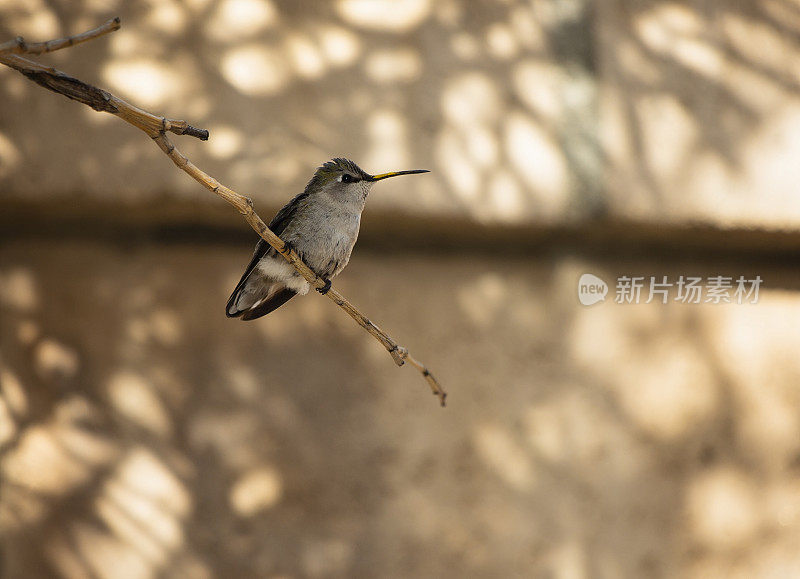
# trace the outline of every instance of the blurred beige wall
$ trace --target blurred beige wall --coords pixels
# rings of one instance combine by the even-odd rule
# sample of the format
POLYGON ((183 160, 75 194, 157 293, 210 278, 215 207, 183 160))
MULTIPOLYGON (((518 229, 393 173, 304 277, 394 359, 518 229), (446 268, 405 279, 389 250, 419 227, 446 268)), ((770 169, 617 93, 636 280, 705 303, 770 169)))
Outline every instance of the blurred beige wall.
MULTIPOLYGON (((254 0, 87 2, 0 2, 0 34, 41 40, 83 30, 119 14, 123 29, 101 40, 48 56, 43 60, 151 110, 210 129, 211 141, 178 140, 193 160, 228 185, 274 207, 302 188, 315 166, 334 155, 350 156, 372 173, 421 166, 435 171, 429 178, 384 184, 371 201, 371 209, 498 223, 549 223, 596 216, 767 227, 792 227, 800 217, 800 199, 795 190, 800 171, 798 71, 797 5, 783 0, 737 2, 545 1, 540 2, 431 0, 341 0, 333 2, 254 0)), ((150 202, 166 198, 204 204, 216 203, 168 163, 151 143, 114 119, 49 94, 5 67, 0 72, 0 178, 4 184, 0 199, 87 199, 150 202)))
POLYGON ((601 90, 602 149, 609 167, 605 189, 616 213, 653 219, 661 217, 682 221, 707 221, 728 225, 795 228, 800 212, 797 184, 800 179, 800 166, 796 161, 800 152, 800 36, 800 7, 796 2, 776 0, 733 2, 664 2, 614 1, 597 3, 597 42, 601 90))
POLYGON ((382 183, 373 190, 364 218, 365 235, 335 286, 434 371, 450 391, 449 408, 441 410, 414 369, 396 368, 384 350, 332 304, 315 294, 293 300, 263 320, 245 324, 224 318, 223 305, 252 251, 253 235, 235 212, 179 171, 138 130, 50 93, 0 66, 0 555, 0 575, 11 578, 412 577, 693 578, 800 577, 800 364, 798 360, 800 180, 800 4, 793 0, 673 2, 550 0, 522 2, 511 0, 184 0, 142 1, 0 0, 0 41, 18 34, 38 41, 87 29, 119 14, 122 31, 39 59, 151 110, 211 130, 211 140, 175 139, 197 165, 255 201, 264 218, 302 188, 316 166, 334 155, 350 156, 370 172, 427 167, 431 174, 382 183), (621 276, 762 276, 758 304, 616 304, 614 281, 621 276), (575 294, 582 273, 595 273, 612 285, 605 302, 583 307, 575 294))
MULTIPOLYGON (((800 569, 800 365, 797 360, 800 277, 795 268, 760 265, 757 270, 767 281, 757 305, 617 304, 612 301, 585 308, 575 299, 576 279, 586 270, 607 279, 652 272, 653 261, 470 256, 390 255, 360 251, 335 285, 433 369, 450 391, 449 406, 442 410, 415 369, 395 367, 387 353, 343 313, 315 293, 292 301, 262 320, 246 324, 225 318, 222 307, 248 248, 191 245, 111 246, 88 242, 26 242, 0 248, 0 381, 0 458, 4 577, 196 578, 227 577, 447 577, 666 578, 795 577, 800 569)), ((753 275, 747 264, 704 265, 689 261, 658 266, 662 275, 753 275)))

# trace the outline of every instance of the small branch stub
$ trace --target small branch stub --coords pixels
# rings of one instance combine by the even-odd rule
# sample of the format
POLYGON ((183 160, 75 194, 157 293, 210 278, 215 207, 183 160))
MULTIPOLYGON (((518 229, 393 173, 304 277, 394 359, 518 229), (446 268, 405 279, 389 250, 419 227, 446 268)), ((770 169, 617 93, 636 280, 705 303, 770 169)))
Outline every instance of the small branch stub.
POLYGON ((196 128, 188 124, 187 127, 183 134, 195 137, 203 141, 208 140, 209 136, 208 130, 196 128))
MULTIPOLYGON (((47 89, 89 106, 97 111, 110 113, 145 132, 173 162, 179 168, 209 190, 236 208, 255 231, 274 248, 316 289, 326 288, 326 280, 316 275, 288 245, 271 231, 254 210, 252 200, 223 185, 197 167, 177 149, 167 136, 167 132, 206 140, 210 137, 207 130, 194 127, 184 121, 159 117, 132 105, 108 92, 67 75, 53 68, 49 68, 19 56, 21 54, 40 54, 54 51, 94 39, 120 28, 120 18, 115 18, 94 29, 77 35, 61 39, 29 44, 21 37, 0 44, 0 62, 16 70, 34 82, 47 89)), ((371 321, 336 290, 328 285, 325 294, 386 348, 398 366, 408 363, 419 370, 440 402, 445 407, 446 392, 425 366, 410 355, 405 347, 400 346, 387 334, 371 321)))

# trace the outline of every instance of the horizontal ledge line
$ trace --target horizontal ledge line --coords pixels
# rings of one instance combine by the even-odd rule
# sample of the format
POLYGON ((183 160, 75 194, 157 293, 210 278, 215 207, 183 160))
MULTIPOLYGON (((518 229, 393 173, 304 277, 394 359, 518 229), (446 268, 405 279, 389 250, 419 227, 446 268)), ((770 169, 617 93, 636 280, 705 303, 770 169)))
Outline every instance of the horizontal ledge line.
MULTIPOLYGON (((479 224, 463 218, 376 211, 366 208, 357 247, 382 252, 422 251, 456 253, 485 252, 521 255, 561 252, 584 254, 598 258, 624 256, 656 257, 671 261, 679 259, 749 261, 757 258, 779 261, 800 259, 800 230, 718 226, 710 223, 657 222, 608 218, 504 225, 499 223, 479 224)), ((0 242, 15 239, 84 239, 121 244, 163 242, 171 243, 198 242, 213 244, 235 244, 255 242, 257 236, 235 211, 222 202, 171 201, 154 203, 110 203, 79 201, 24 202, 0 200, 0 242)), ((266 221, 278 208, 264 206, 258 211, 266 221)))

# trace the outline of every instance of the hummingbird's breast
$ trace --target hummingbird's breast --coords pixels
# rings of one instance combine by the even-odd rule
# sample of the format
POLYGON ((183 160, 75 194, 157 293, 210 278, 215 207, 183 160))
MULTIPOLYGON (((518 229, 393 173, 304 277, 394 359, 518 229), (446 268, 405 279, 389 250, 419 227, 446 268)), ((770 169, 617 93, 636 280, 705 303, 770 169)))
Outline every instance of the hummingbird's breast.
POLYGON ((336 275, 347 265, 358 235, 360 224, 360 214, 338 209, 334 209, 307 221, 306 225, 297 232, 296 248, 300 251, 304 260, 317 275, 330 278, 336 275))

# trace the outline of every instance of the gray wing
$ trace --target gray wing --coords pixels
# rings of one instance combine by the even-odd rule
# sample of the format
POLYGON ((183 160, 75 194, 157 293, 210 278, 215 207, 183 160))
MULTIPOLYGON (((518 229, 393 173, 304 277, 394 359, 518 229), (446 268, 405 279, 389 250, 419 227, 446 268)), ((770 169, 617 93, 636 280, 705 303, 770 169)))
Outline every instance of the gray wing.
MULTIPOLYGON (((239 294, 244 288, 250 275, 261 259, 270 254, 274 255, 278 253, 263 239, 259 239, 253 255, 240 280, 230 296, 226 306, 226 316, 231 317, 237 317, 242 315, 243 311, 232 313, 234 305, 239 294)), ((276 235, 280 236, 292 220, 300 204, 309 194, 304 192, 296 196, 280 210, 270 222, 269 227, 276 235)), ((257 308, 247 312, 243 319, 254 319, 272 311, 293 297, 296 293, 285 289, 276 293, 273 298, 260 304, 257 308), (274 307, 269 308, 274 302, 274 307), (256 315, 257 311, 261 312, 256 315)))

